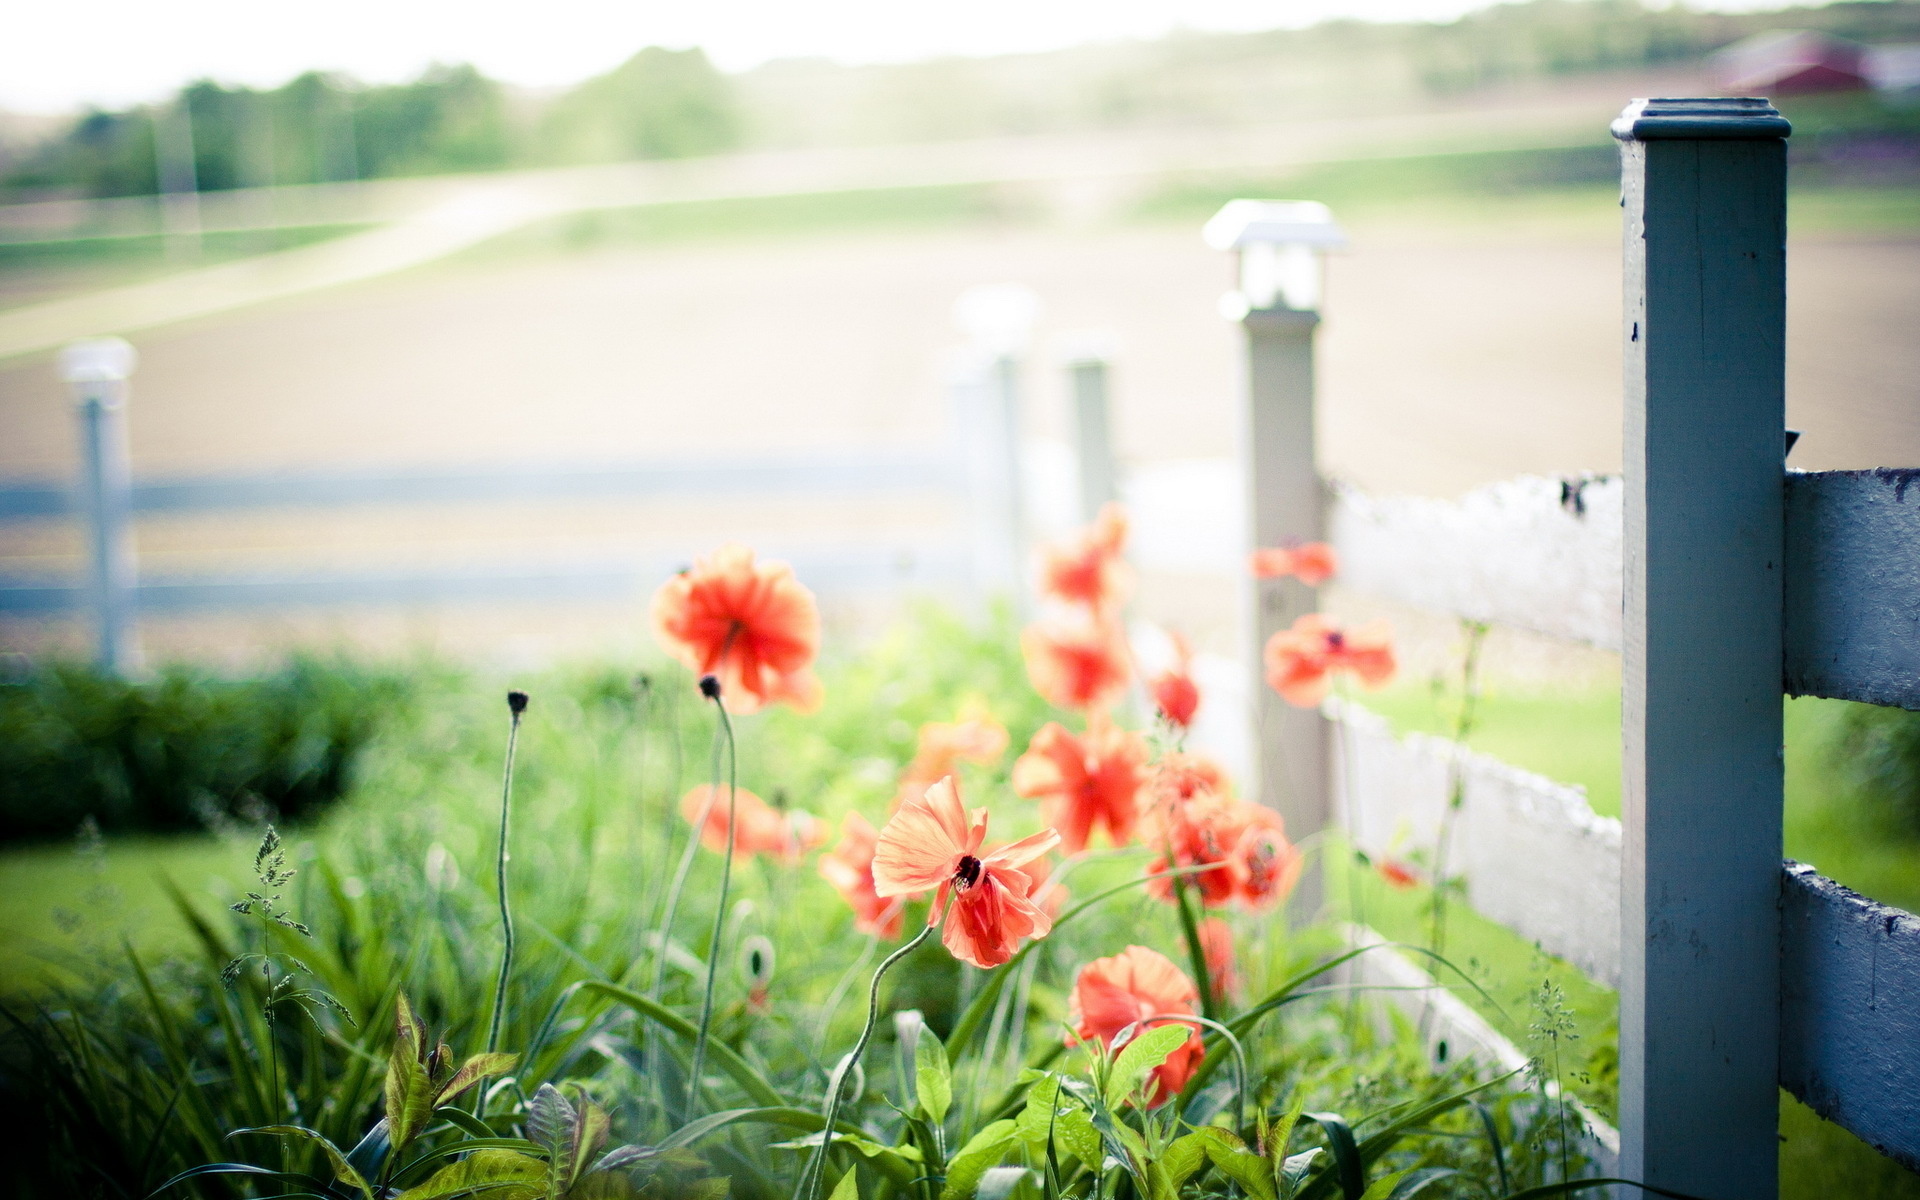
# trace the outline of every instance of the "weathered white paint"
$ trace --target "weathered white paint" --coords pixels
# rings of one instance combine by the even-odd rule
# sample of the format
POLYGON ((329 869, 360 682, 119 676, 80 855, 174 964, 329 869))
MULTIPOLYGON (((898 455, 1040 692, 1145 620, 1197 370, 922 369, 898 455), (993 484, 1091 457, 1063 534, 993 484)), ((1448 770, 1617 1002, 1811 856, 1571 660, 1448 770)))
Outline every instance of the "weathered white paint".
POLYGON ((1822 1116, 1839 1124, 1909 1167, 1920 1171, 1920 917, 1876 903, 1816 873, 1812 867, 1788 861, 1782 875, 1780 1083, 1822 1116))
POLYGON ((1623 628, 1623 809, 1620 1088, 1621 1173, 1634 1180, 1714 1200, 1775 1196, 1780 963, 1778 885, 1782 848, 1782 657, 1786 176, 1785 121, 1763 99, 1637 100, 1613 126, 1622 143, 1625 276, 1624 352, 1625 604, 1623 628))
POLYGON ((1786 488, 1785 688, 1791 694, 1836 697, 1920 710, 1920 468, 1788 474, 1786 488))
POLYGON ((1524 477, 1475 490, 1456 502, 1410 497, 1375 497, 1346 486, 1336 488, 1328 527, 1341 560, 1341 585, 1417 607, 1456 614, 1616 650, 1621 646, 1623 482, 1617 478, 1588 477, 1566 480, 1524 477))
POLYGON ((1333 720, 1337 819, 1371 855, 1435 849, 1451 791, 1452 771, 1462 772, 1463 802, 1450 839, 1449 874, 1463 876, 1469 906, 1610 987, 1618 985, 1620 962, 1619 890, 1622 835, 1620 821, 1593 814, 1581 788, 1557 783, 1443 739, 1416 733, 1397 739, 1385 720, 1358 705, 1333 700, 1326 707, 1333 720))

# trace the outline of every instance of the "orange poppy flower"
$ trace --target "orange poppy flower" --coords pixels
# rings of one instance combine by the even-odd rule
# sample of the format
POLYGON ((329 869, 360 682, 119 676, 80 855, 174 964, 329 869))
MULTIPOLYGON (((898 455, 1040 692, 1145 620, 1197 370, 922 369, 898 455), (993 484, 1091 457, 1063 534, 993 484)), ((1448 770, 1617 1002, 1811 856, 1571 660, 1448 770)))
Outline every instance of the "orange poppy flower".
POLYGON ((955 771, 960 762, 993 763, 1005 753, 1009 740, 1007 730, 992 715, 983 702, 975 699, 967 702, 954 722, 927 722, 920 727, 915 757, 903 773, 894 802, 895 807, 912 795, 923 793, 927 787, 955 771))
POLYGON ((1295 887, 1304 869, 1304 854, 1285 837, 1283 820, 1278 813, 1259 805, 1245 804, 1242 809, 1248 819, 1229 861, 1236 899, 1249 910, 1269 909, 1284 900, 1295 887))
POLYGON ((1123 510, 1118 504, 1108 503, 1074 546, 1047 550, 1042 571, 1041 592, 1068 603, 1082 605, 1097 614, 1107 613, 1122 604, 1128 584, 1127 569, 1122 556, 1129 527, 1123 510))
POLYGON ((967 813, 951 776, 936 782, 923 796, 908 799, 880 833, 872 869, 876 892, 879 897, 909 896, 937 889, 927 923, 940 922, 950 894, 954 900, 942 940, 954 957, 983 969, 996 967, 1011 958, 1021 938, 1046 936, 1052 920, 1032 901, 1033 879, 1020 868, 1054 848, 1060 837, 1051 828, 982 854, 988 816, 984 807, 967 813))
MULTIPOLYGON (((1079 971, 1070 1000, 1068 1022, 1072 1030, 1071 1044, 1094 1041, 1109 1049, 1116 1035, 1132 1026, 1135 1037, 1162 1018, 1197 1015, 1198 992, 1190 978, 1165 956, 1143 946, 1131 945, 1117 955, 1092 961, 1079 971)), ((1148 1077, 1148 1104, 1156 1106, 1177 1095, 1204 1058, 1204 1047, 1197 1030, 1148 1077)))
MULTIPOLYGON (((1285 836, 1283 819, 1272 809, 1203 788, 1184 801, 1174 799, 1157 808, 1148 839, 1162 847, 1162 853, 1146 868, 1150 875, 1181 867, 1205 868, 1184 877, 1205 906, 1216 907, 1235 902, 1253 911, 1269 908, 1283 900, 1294 888, 1304 867, 1304 856, 1285 836)), ((1149 893, 1165 901, 1175 898, 1172 878, 1149 882, 1149 893)))
MULTIPOLYGON (((825 831, 811 814, 796 810, 781 812, 747 789, 739 788, 734 791, 734 854, 737 862, 763 853, 785 862, 793 862, 824 841, 825 831)), ((699 825, 702 843, 716 853, 725 853, 728 839, 728 798, 725 786, 715 790, 702 783, 688 791, 682 799, 682 815, 691 824, 699 825)))
POLYGON ((841 842, 819 860, 818 871, 846 900, 855 913, 855 928, 865 934, 887 940, 897 938, 901 932, 903 901, 879 896, 874 883, 873 865, 879 832, 859 813, 850 813, 843 821, 841 842))
POLYGON ((1376 870, 1380 877, 1391 886, 1399 890, 1407 890, 1416 886, 1420 881, 1416 873, 1406 864, 1396 859, 1382 857, 1376 863, 1376 870))
POLYGON ((1191 674, 1191 648, 1184 636, 1174 633, 1172 637, 1176 653, 1175 663, 1148 683, 1157 710, 1171 726, 1184 731, 1190 726, 1200 702, 1199 690, 1191 674))
POLYGON ((664 583, 653 596, 652 616, 656 637, 669 654, 698 674, 716 676, 731 711, 747 714, 769 703, 786 702, 805 712, 819 706, 822 688, 811 670, 820 635, 820 621, 813 593, 795 579, 789 566, 776 562, 755 563, 752 549, 729 544, 664 583))
POLYGON ((1218 917, 1208 917, 1200 922, 1197 929, 1209 975, 1209 983, 1215 997, 1226 997, 1238 993, 1240 987, 1232 932, 1226 921, 1218 917))
POLYGON ((1309 542, 1291 546, 1255 549, 1250 558, 1250 567, 1255 579, 1294 577, 1310 587, 1316 587, 1338 573, 1337 557, 1332 547, 1324 542, 1309 542))
POLYGON ((1130 676, 1129 651, 1122 633, 1116 623, 1098 620, 1079 625, 1065 626, 1035 624, 1022 635, 1022 653, 1030 679, 1039 695, 1058 707, 1091 712, 1109 707, 1123 694, 1130 676))
POLYGON ((1011 780, 1014 791, 1025 798, 1042 800, 1046 821, 1060 831, 1063 850, 1072 855, 1085 849, 1095 826, 1103 828, 1112 846, 1124 846, 1133 839, 1138 813, 1138 794, 1146 776, 1146 762, 1151 750, 1141 736, 1115 726, 1100 717, 1094 717, 1085 736, 1076 736, 1058 723, 1048 723, 1036 733, 1027 752, 1014 763, 1011 780))
POLYGON ((1267 681, 1287 702, 1302 707, 1315 707, 1324 699, 1333 672, 1346 672, 1357 676, 1366 686, 1376 686, 1389 680, 1397 668, 1389 632, 1383 623, 1345 632, 1323 614, 1313 613, 1300 617, 1290 629, 1274 633, 1265 646, 1264 659, 1267 681))

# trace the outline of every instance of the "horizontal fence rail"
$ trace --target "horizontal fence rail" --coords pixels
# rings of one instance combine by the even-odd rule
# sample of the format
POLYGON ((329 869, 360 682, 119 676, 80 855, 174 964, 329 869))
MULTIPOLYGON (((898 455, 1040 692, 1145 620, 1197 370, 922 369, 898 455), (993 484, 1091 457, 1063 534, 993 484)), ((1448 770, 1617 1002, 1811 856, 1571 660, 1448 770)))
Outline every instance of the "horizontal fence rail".
POLYGON ((1824 696, 1920 710, 1920 468, 1825 472, 1793 472, 1787 476, 1785 608, 1785 688, 1789 694, 1824 696))
MULTIPOLYGON (((626 562, 530 563, 439 570, 405 569, 328 572, 260 572, 197 576, 145 575, 134 586, 134 606, 141 615, 170 615, 193 612, 436 604, 475 601, 510 603, 546 600, 637 602, 647 591, 694 560, 692 551, 683 556, 634 559, 626 562)), ((761 557, 789 562, 811 585, 830 591, 964 584, 969 578, 970 562, 961 551, 900 546, 814 549, 768 550, 761 557)), ((0 576, 0 616, 25 618, 57 616, 85 608, 87 588, 68 579, 0 576)))
MULTIPOLYGON (((397 471, 290 472, 137 479, 132 484, 132 509, 137 514, 169 514, 233 510, 411 504, 478 503, 674 497, 705 498, 732 495, 804 494, 817 496, 959 491, 965 481, 956 455, 915 447, 893 451, 772 458, 676 459, 622 464, 397 471)), ((0 521, 25 521, 77 515, 82 511, 74 488, 61 482, 37 481, 0 485, 0 521)))
MULTIPOLYGON (((1329 533, 1341 556, 1343 584, 1390 600, 1614 650, 1621 649, 1623 488, 1619 478, 1593 477, 1565 480, 1526 477, 1476 490, 1457 501, 1372 496, 1349 487, 1335 487, 1329 533)), ((1786 473, 1784 489, 1786 525, 1783 687, 1789 692, 1920 709, 1920 468, 1786 473)))
POLYGON ((1447 842, 1448 877, 1463 876, 1469 906, 1609 986, 1618 986, 1621 953, 1619 903, 1621 823, 1592 813, 1583 791, 1516 768, 1447 740, 1419 734, 1396 737, 1386 720, 1356 704, 1330 700, 1325 709, 1334 723, 1336 817, 1371 855, 1437 850, 1457 771, 1464 799, 1447 842))
POLYGON ((1618 478, 1555 479, 1524 477, 1475 490, 1456 502, 1412 497, 1376 497, 1347 486, 1335 486, 1329 524, 1330 535, 1340 555, 1342 585, 1411 605, 1616 650, 1621 647, 1623 485, 1618 478))
POLYGON ((1782 968, 1780 1069, 1782 1085, 1823 1117, 1836 1122, 1911 1169, 1920 1170, 1920 917, 1877 903, 1817 874, 1811 866, 1788 862, 1782 876, 1782 968))

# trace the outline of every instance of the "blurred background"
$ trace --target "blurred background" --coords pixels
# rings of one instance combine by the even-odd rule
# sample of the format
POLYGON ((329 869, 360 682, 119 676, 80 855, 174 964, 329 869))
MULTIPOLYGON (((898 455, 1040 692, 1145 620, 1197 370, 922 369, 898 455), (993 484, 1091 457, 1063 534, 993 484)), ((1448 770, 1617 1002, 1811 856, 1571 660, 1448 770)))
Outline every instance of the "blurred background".
POLYGON ((983 589, 969 546, 966 433, 982 358, 1005 353, 1018 406, 1021 503, 1032 540, 1062 535, 1080 520, 1068 359, 1100 346, 1121 492, 1135 512, 1140 615, 1189 628, 1205 650, 1232 650, 1242 536, 1236 440, 1240 335, 1217 308, 1234 268, 1198 231, 1225 200, 1246 195, 1325 201, 1349 237, 1328 265, 1320 359, 1322 463, 1367 490, 1445 496, 1515 475, 1617 471, 1620 449, 1618 164, 1606 123, 1635 95, 1770 94, 1794 121, 1789 409, 1801 468, 1920 463, 1920 2, 1891 0, 1747 11, 1568 0, 1451 8, 1402 4, 985 6, 966 21, 827 6, 807 22, 736 5, 658 25, 579 0, 540 29, 416 4, 391 15, 349 4, 322 28, 270 25, 216 4, 21 14, 0 74, 0 361, 0 649, 86 652, 84 528, 73 507, 81 428, 56 353, 74 338, 118 333, 139 351, 127 399, 141 643, 145 656, 244 666, 301 646, 420 650, 515 663, 645 644, 644 598, 666 573, 727 538, 794 560, 841 632, 872 630, 912 594, 968 599, 983 589), (982 285, 1016 297, 1007 330, 956 319, 956 300, 982 285))

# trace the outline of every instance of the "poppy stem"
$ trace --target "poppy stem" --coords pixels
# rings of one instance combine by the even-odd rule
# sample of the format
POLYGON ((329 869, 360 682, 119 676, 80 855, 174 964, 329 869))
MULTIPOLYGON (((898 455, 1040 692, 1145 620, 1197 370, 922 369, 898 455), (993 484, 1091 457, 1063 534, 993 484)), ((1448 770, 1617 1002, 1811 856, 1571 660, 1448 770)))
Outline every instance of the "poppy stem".
POLYGON ((507 869, 509 858, 510 810, 514 762, 521 720, 528 703, 527 693, 512 690, 508 695, 510 726, 503 775, 500 828, 496 866, 496 883, 503 935, 503 952, 494 995, 487 1046, 487 1053, 495 1052, 499 1045, 506 1005, 506 995, 515 949, 515 935, 508 888, 507 869))
POLYGON ((1217 1019, 1216 1002, 1204 946, 1199 931, 1198 922, 1192 908, 1191 894, 1186 878, 1176 877, 1172 882, 1182 932, 1188 948, 1190 963, 1204 1016, 1210 1019, 1217 1019))
POLYGON ((715 687, 711 695, 724 735, 728 761, 727 832, 726 846, 722 861, 722 874, 707 954, 707 968, 699 1023, 690 1063, 687 1096, 689 1115, 699 1094, 711 1023, 717 968, 720 957, 736 839, 737 754, 734 732, 723 697, 715 687))
MULTIPOLYGON (((830 1074, 820 1146, 803 1175, 795 1194, 799 1200, 817 1200, 847 1077, 854 1071, 871 1038, 877 1021, 879 993, 882 980, 892 967, 919 947, 945 919, 944 911, 941 920, 928 923, 914 938, 887 957, 875 971, 870 987, 868 1010, 862 1031, 853 1049, 830 1074)), ((950 894, 947 908, 951 910, 952 898, 950 894)))

